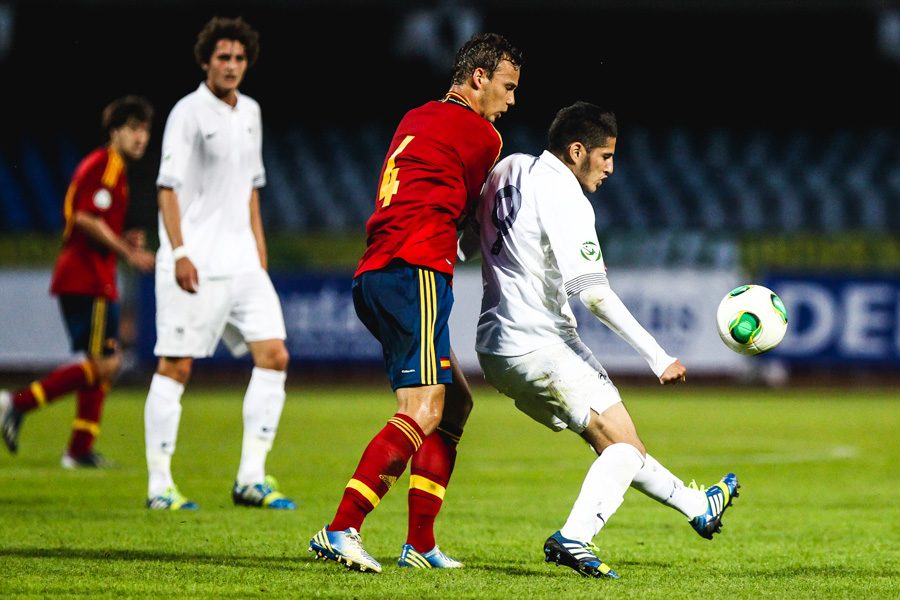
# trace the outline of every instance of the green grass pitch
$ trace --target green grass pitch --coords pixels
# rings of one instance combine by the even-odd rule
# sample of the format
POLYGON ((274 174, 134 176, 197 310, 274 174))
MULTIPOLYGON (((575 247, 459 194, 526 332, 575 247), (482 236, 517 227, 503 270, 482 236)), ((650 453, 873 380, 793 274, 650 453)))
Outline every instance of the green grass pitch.
POLYGON ((620 581, 588 580, 567 569, 542 562, 543 539, 562 525, 593 457, 585 444, 569 432, 552 433, 517 412, 508 400, 488 388, 475 387, 476 406, 462 441, 456 469, 436 531, 441 548, 467 564, 462 571, 401 571, 394 563, 405 540, 407 473, 364 524, 363 543, 386 568, 381 575, 353 573, 334 563, 313 560, 307 549, 309 538, 330 519, 365 444, 394 410, 394 402, 386 384, 368 387, 291 387, 268 469, 300 506, 293 514, 233 507, 229 495, 240 452, 242 387, 187 388, 173 472, 182 491, 202 506, 198 513, 151 513, 144 508, 143 389, 116 389, 109 398, 98 448, 118 465, 104 472, 66 472, 58 465, 74 412, 71 398, 25 419, 18 457, 0 451, 0 596, 362 598, 826 598, 899 598, 900 498, 900 404, 895 390, 770 390, 748 387, 623 388, 622 393, 650 452, 680 477, 710 484, 731 469, 739 475, 743 491, 725 517, 723 532, 711 542, 698 537, 679 514, 630 489, 620 510, 596 539, 602 557, 622 575, 620 581))

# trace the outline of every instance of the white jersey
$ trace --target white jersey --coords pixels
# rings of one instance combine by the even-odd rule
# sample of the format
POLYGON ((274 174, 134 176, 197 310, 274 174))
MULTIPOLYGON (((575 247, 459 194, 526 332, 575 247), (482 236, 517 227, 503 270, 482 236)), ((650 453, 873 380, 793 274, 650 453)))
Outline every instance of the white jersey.
MULTIPOLYGON (((162 157, 157 182, 158 186, 172 188, 177 194, 180 211, 183 240, 189 256, 201 277, 221 277, 261 269, 259 254, 250 223, 250 200, 252 189, 265 186, 265 173, 262 160, 262 129, 260 109, 256 100, 240 94, 234 108, 216 97, 202 82, 197 90, 184 97, 174 106, 167 119, 162 141, 162 157)), ((175 269, 170 243, 160 214, 159 219, 160 247, 157 254, 157 269, 167 271, 175 269)))
POLYGON ((505 356, 519 356, 549 345, 571 340, 577 337, 577 323, 567 299, 592 286, 607 283, 606 271, 596 234, 594 211, 572 172, 554 155, 546 151, 538 157, 525 154, 514 154, 500 161, 490 173, 483 189, 478 215, 480 226, 483 283, 484 289, 481 314, 477 329, 476 350, 481 353, 505 356))

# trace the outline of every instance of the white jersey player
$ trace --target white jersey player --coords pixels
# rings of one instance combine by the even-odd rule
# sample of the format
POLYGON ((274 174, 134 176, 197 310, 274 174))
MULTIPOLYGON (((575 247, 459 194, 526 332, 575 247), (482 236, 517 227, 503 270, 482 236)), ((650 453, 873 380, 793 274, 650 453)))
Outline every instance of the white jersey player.
MULTIPOLYGON (((705 492, 686 485, 647 454, 632 421, 606 371, 580 339, 569 299, 575 297, 642 355, 661 383, 684 382, 686 369, 679 361, 666 353, 632 315, 610 287, 595 229, 594 211, 585 193, 593 193, 612 172, 617 134, 615 115, 582 101, 559 111, 549 131, 549 147, 539 156, 514 154, 497 163, 485 183, 478 211, 484 292, 475 345, 486 381, 514 400, 517 407, 536 421, 556 431, 569 429, 581 435, 599 455, 587 473, 580 493, 564 526, 544 542, 545 559, 594 577, 619 577, 596 554, 591 542, 619 506, 629 485, 682 512, 701 536, 709 538, 720 529, 722 514, 738 491, 737 477, 730 473, 705 492)), ((470 254, 470 240, 465 233, 460 242, 460 255, 470 254)))
POLYGON ((258 35, 244 20, 214 17, 199 34, 193 53, 208 77, 197 89, 180 100, 169 114, 163 134, 161 163, 158 177, 160 246, 156 264, 157 340, 154 352, 160 358, 145 404, 145 440, 149 475, 147 507, 162 510, 197 509, 197 505, 183 496, 173 482, 170 465, 175 448, 181 409, 180 401, 195 358, 211 357, 221 339, 236 356, 251 351, 254 366, 243 404, 244 431, 241 460, 231 494, 235 504, 271 508, 294 509, 294 503, 279 492, 274 479, 265 474, 265 460, 273 442, 285 399, 285 384, 288 355, 284 341, 286 334, 280 302, 266 270, 266 251, 257 190, 266 183, 262 159, 262 128, 259 104, 237 90, 244 75, 258 55, 258 35))

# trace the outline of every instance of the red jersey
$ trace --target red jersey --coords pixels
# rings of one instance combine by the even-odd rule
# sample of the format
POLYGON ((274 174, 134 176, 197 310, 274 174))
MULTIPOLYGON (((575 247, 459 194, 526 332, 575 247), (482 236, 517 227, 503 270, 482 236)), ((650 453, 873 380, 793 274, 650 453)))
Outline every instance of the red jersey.
POLYGON ((503 141, 492 124, 472 110, 461 96, 451 93, 442 101, 433 101, 407 112, 397 127, 385 160, 375 201, 375 211, 366 223, 367 247, 354 276, 384 267, 394 259, 401 259, 411 264, 452 275, 457 255, 457 229, 464 217, 475 204, 487 175, 499 156, 503 141))
POLYGON ((85 157, 77 167, 68 188, 64 203, 65 228, 63 236, 63 246, 54 268, 50 291, 54 294, 77 294, 104 297, 110 300, 116 300, 118 296, 116 273, 117 256, 110 250, 94 241, 82 231, 74 227, 75 214, 78 210, 99 216, 118 235, 122 234, 129 196, 124 159, 115 151, 107 146, 95 150, 85 157))

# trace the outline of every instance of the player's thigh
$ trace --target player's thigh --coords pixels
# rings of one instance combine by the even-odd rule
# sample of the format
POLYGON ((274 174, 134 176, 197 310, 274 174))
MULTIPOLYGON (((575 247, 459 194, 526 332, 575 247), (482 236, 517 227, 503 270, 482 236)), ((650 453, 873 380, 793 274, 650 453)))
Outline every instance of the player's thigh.
POLYGON ((611 406, 621 401, 618 391, 597 361, 582 343, 556 344, 519 357, 503 357, 478 354, 486 380, 500 391, 514 399, 517 407, 531 418, 556 431, 569 428, 580 434, 589 425, 592 412, 601 414, 611 406))
POLYGON ((119 320, 119 305, 102 297, 66 294, 58 297, 60 308, 69 335, 72 351, 81 352, 97 360, 116 355, 118 350, 119 320))
POLYGON ((381 270, 366 272, 357 277, 354 284, 354 304, 360 319, 382 344, 385 367, 393 390, 408 387, 449 384, 453 381, 450 345, 449 318, 453 303, 452 289, 447 277, 432 270, 404 264, 391 265, 381 270))
POLYGON ((644 453, 645 449, 638 435, 632 418, 622 402, 618 402, 601 413, 592 412, 587 427, 580 435, 599 453, 611 444, 620 443, 627 443, 637 448, 640 452, 644 453))
POLYGON ((155 356, 168 357, 183 357, 204 358, 213 354, 225 328, 231 303, 231 283, 229 279, 217 279, 201 280, 196 293, 191 295, 178 286, 172 273, 158 272, 156 279, 156 318, 157 340, 154 350, 155 356))
POLYGON ((286 334, 281 302, 267 272, 259 270, 241 274, 235 277, 233 282, 232 301, 228 318, 228 325, 236 329, 247 343, 269 340, 285 340, 286 334))

